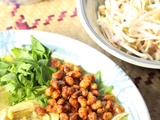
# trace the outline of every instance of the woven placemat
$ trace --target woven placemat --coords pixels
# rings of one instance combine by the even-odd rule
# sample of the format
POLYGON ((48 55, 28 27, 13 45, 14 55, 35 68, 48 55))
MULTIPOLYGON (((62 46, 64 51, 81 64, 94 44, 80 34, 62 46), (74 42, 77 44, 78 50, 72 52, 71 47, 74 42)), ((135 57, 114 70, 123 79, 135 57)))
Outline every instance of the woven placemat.
POLYGON ((149 69, 136 66, 129 64, 118 59, 112 56, 99 47, 89 36, 85 31, 81 24, 79 19, 77 15, 76 5, 76 1, 74 0, 46 0, 48 1, 39 2, 34 4, 26 5, 8 5, 2 2, 0 2, 0 31, 9 30, 16 30, 14 29, 23 30, 37 30, 51 32, 60 34, 71 37, 75 39, 79 40, 95 48, 103 53, 114 61, 126 72, 136 85, 141 93, 148 107, 152 120, 159 120, 160 110, 160 70, 149 69))

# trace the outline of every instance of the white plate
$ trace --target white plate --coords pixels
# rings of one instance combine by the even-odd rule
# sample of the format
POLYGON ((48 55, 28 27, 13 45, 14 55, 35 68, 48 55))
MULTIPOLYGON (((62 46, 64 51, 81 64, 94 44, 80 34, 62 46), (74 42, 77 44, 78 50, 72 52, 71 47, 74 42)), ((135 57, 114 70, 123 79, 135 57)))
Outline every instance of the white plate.
POLYGON ((38 31, 33 31, 29 30, 31 31, 8 31, 0 32, 0 55, 4 55, 9 54, 11 49, 16 46, 16 47, 20 47, 23 45, 30 45, 31 43, 30 35, 32 35, 44 44, 54 51, 53 56, 72 62, 78 65, 81 65, 84 69, 88 71, 88 72, 95 73, 99 70, 100 70, 102 74, 102 78, 105 83, 106 84, 115 86, 113 92, 125 109, 126 112, 132 113, 128 116, 128 120, 150 120, 150 116, 146 105, 141 95, 136 87, 129 77, 128 77, 124 71, 111 60, 107 57, 98 51, 83 43, 78 41, 71 38, 56 34, 38 31))

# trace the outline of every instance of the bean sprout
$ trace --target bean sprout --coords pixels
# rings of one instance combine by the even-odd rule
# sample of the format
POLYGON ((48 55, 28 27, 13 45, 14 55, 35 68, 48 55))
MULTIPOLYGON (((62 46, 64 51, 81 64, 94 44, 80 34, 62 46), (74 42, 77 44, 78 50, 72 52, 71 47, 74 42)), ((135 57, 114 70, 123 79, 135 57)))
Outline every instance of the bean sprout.
POLYGON ((160 0, 105 0, 105 1, 104 5, 100 5, 98 11, 98 18, 97 22, 105 38, 113 45, 119 49, 127 53, 144 59, 151 60, 160 60, 160 7, 159 9, 160 4, 160 0))

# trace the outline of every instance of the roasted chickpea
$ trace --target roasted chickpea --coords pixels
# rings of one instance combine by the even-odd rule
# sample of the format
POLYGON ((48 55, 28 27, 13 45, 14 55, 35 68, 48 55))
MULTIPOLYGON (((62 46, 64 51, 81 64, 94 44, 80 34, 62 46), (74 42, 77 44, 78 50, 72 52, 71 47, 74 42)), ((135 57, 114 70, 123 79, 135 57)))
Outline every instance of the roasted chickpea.
POLYGON ((73 93, 71 97, 73 98, 77 98, 83 93, 81 91, 77 91, 73 93))
POLYGON ((57 104, 62 105, 66 103, 64 102, 66 102, 64 98, 60 98, 59 100, 58 98, 57 104))
POLYGON ((75 85, 71 86, 76 90, 74 91, 79 91, 80 88, 79 85, 75 85))
POLYGON ((87 106, 87 102, 85 98, 83 96, 79 96, 78 99, 79 104, 80 102, 81 107, 86 107, 87 106))
POLYGON ((74 79, 73 78, 69 76, 65 76, 64 79, 69 86, 70 84, 70 86, 74 85, 74 79))
POLYGON ((69 120, 78 120, 78 113, 70 113, 69 116, 69 120))
POLYGON ((64 74, 63 71, 59 70, 58 71, 52 74, 52 78, 55 79, 59 80, 63 78, 64 74))
POLYGON ((69 120, 69 118, 67 114, 65 113, 60 113, 59 117, 60 119, 61 120, 69 120))
POLYGON ((67 102, 64 106, 64 111, 65 113, 69 113, 71 110, 71 105, 68 103, 67 102))
POLYGON ((52 79, 50 82, 50 85, 55 89, 59 89, 60 85, 59 87, 59 82, 56 80, 52 79))
POLYGON ((67 89, 67 93, 68 95, 72 95, 73 94, 75 89, 72 87, 68 87, 67 89))
POLYGON ((87 99, 87 104, 90 105, 96 102, 97 98, 94 96, 92 92, 88 92, 87 99))
POLYGON ((69 66, 65 65, 64 64, 63 70, 65 73, 66 74, 71 71, 71 68, 69 66))
POLYGON ((88 106, 86 107, 87 111, 88 114, 93 112, 92 111, 92 110, 90 106, 88 106))
POLYGON ((64 99, 66 99, 70 96, 67 94, 68 89, 68 88, 69 87, 65 86, 63 87, 62 88, 62 94, 61 94, 64 99))
POLYGON ((118 114, 123 112, 123 110, 121 106, 119 105, 114 105, 113 109, 117 114, 118 112, 118 114))
POLYGON ((51 96, 54 90, 55 89, 51 86, 49 86, 45 91, 45 95, 47 96, 51 96))
POLYGON ((74 77, 74 84, 79 86, 80 80, 79 79, 75 79, 74 77))
POLYGON ((42 107, 37 106, 34 111, 35 111, 38 116, 44 116, 45 114, 45 109, 41 108, 42 107))
POLYGON ((105 112, 102 117, 103 117, 104 120, 111 120, 112 116, 113 116, 111 112, 105 112))
POLYGON ((86 97, 88 94, 88 90, 85 88, 80 88, 80 92, 81 91, 83 96, 86 97))
POLYGON ((80 78, 81 77, 81 73, 78 71, 71 71, 67 73, 67 75, 72 77, 73 78, 80 78))
POLYGON ((61 61, 55 58, 52 58, 50 61, 50 66, 54 68, 59 68, 61 65, 61 61))
POLYGON ((56 100, 54 98, 50 98, 49 100, 48 98, 48 104, 52 106, 56 105, 56 100))
POLYGON ((102 97, 103 100, 108 100, 115 101, 115 97, 112 95, 108 94, 104 94, 102 97))
POLYGON ((76 106, 77 103, 78 105, 78 103, 77 99, 71 97, 69 100, 69 102, 72 106, 76 106))
POLYGON ((78 111, 79 117, 83 119, 84 120, 85 118, 86 120, 88 116, 87 112, 87 109, 83 107, 80 107, 78 111))
POLYGON ((111 108, 113 106, 113 102, 110 100, 109 99, 106 103, 106 108, 107 110, 111 108))
POLYGON ((58 80, 59 89, 60 88, 61 88, 65 86, 66 84, 64 81, 60 80, 58 80))
POLYGON ((61 95, 61 94, 60 90, 54 90, 52 94, 52 98, 56 99, 60 97, 61 95))
POLYGON ((97 90, 98 89, 98 85, 95 83, 91 83, 90 87, 92 91, 93 90, 97 90))
POLYGON ((92 82, 95 80, 94 75, 90 74, 86 74, 83 76, 83 80, 90 80, 92 82))
POLYGON ((77 113, 78 110, 80 106, 79 104, 74 104, 76 105, 72 106, 71 111, 73 113, 77 113))
POLYGON ((55 105, 54 107, 53 105, 52 112, 55 113, 63 113, 64 108, 63 107, 62 105, 55 105))
POLYGON ((98 108, 97 111, 98 114, 103 114, 105 112, 105 108, 101 107, 103 108, 98 108))
POLYGON ((50 113, 52 110, 53 105, 52 107, 52 105, 48 105, 45 107, 45 111, 48 113, 50 113))
POLYGON ((102 102, 99 100, 96 101, 96 102, 91 105, 91 108, 94 110, 96 110, 102 107, 102 102))
POLYGON ((74 71, 78 71, 78 72, 82 73, 82 69, 78 66, 74 65, 74 71))
POLYGON ((97 116, 95 112, 92 112, 88 114, 88 120, 97 120, 97 116))
POLYGON ((97 91, 99 90, 92 90, 93 95, 97 97, 101 96, 99 95, 101 94, 97 91))
POLYGON ((91 82, 90 80, 82 80, 79 85, 80 85, 80 87, 84 88, 88 88, 90 86, 91 82))

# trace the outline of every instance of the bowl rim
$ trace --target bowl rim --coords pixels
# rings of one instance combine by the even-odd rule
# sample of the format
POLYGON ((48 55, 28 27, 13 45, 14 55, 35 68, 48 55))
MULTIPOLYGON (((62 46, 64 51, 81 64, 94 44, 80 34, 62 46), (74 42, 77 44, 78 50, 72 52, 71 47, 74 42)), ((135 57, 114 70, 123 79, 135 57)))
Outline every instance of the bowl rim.
POLYGON ((156 69, 160 69, 160 61, 151 60, 147 60, 143 59, 127 54, 126 53, 121 51, 122 50, 117 49, 113 46, 109 45, 99 36, 91 25, 84 10, 84 6, 87 2, 87 0, 76 0, 77 13, 81 23, 84 28, 88 34, 92 39, 95 42, 102 48, 107 52, 114 56, 115 57, 122 60, 126 62, 140 67, 156 69))

